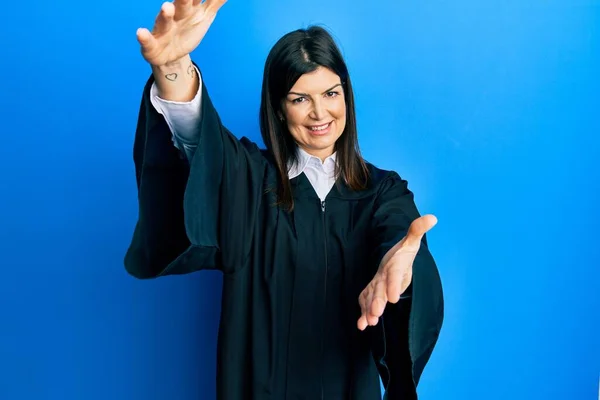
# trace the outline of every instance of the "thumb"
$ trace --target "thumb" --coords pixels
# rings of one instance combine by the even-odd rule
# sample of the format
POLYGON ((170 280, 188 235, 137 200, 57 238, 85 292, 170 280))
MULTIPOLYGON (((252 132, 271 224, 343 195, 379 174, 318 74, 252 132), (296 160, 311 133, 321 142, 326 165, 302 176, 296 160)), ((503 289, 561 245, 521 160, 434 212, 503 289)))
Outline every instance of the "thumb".
POLYGON ((148 29, 144 28, 139 28, 136 32, 137 39, 141 46, 145 48, 149 47, 155 44, 156 40, 153 36, 149 31, 148 29))
POLYGON ((418 218, 413 221, 410 226, 408 232, 406 236, 405 244, 411 246, 419 246, 423 236, 437 224, 437 219, 433 214, 429 214, 418 218))

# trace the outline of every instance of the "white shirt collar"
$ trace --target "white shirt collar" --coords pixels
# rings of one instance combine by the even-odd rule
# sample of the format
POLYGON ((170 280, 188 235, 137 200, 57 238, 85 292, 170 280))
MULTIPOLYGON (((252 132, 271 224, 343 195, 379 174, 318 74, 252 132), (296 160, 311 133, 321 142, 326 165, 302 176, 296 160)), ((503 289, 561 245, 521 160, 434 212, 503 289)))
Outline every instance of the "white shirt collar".
POLYGON ((332 175, 335 173, 336 157, 336 151, 330 156, 326 158, 323 162, 317 157, 311 155, 297 145, 298 163, 291 161, 288 167, 288 175, 290 180, 300 175, 308 167, 319 168, 328 175, 332 175))

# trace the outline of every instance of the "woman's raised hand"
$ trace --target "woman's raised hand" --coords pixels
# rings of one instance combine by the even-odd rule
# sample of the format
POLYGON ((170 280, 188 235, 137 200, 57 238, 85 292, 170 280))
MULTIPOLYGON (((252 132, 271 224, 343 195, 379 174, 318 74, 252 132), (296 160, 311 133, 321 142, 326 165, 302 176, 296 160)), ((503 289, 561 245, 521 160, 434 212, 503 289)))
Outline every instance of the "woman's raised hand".
POLYGON ((164 66, 177 62, 189 54, 197 47, 204 37, 215 18, 217 13, 226 0, 204 0, 175 0, 171 2, 164 2, 156 19, 152 32, 145 28, 138 28, 137 33, 137 38, 141 46, 141 52, 146 61, 153 66, 164 66))

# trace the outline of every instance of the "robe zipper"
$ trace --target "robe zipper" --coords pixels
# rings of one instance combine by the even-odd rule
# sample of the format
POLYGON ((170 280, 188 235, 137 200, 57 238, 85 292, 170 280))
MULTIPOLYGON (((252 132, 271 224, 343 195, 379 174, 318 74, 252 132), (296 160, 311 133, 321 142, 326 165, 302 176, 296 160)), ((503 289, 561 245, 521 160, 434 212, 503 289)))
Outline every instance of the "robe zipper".
MULTIPOLYGON (((327 301, 327 282, 328 268, 327 245, 327 234, 325 214, 326 208, 326 202, 321 200, 322 220, 325 256, 325 263, 324 286, 324 305, 323 309, 326 313, 327 301)), ((321 341, 321 363, 322 367, 321 376, 321 400, 324 400, 324 366, 324 350, 325 322, 323 322, 322 334, 321 341)))

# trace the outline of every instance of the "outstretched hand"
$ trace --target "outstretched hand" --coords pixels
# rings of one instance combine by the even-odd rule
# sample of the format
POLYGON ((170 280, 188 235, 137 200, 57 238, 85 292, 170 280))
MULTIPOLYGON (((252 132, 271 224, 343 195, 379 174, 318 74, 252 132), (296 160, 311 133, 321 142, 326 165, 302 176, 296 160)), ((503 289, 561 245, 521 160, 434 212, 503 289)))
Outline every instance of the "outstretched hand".
POLYGON ((226 0, 180 0, 174 0, 174 2, 164 2, 156 18, 154 27, 151 32, 145 28, 138 28, 137 33, 137 38, 141 46, 142 55, 149 64, 156 66, 162 66, 176 61, 189 54, 197 47, 204 37, 215 18, 218 11, 226 1, 226 0))
POLYGON ((425 215, 413 221, 410 226, 406 236, 385 254, 373 279, 361 293, 359 297, 359 302, 361 309, 361 315, 357 323, 358 329, 363 330, 370 326, 376 326, 388 302, 395 303, 399 301, 401 295, 408 287, 412 279, 412 267, 423 237, 437 222, 437 218, 432 215, 425 215))

